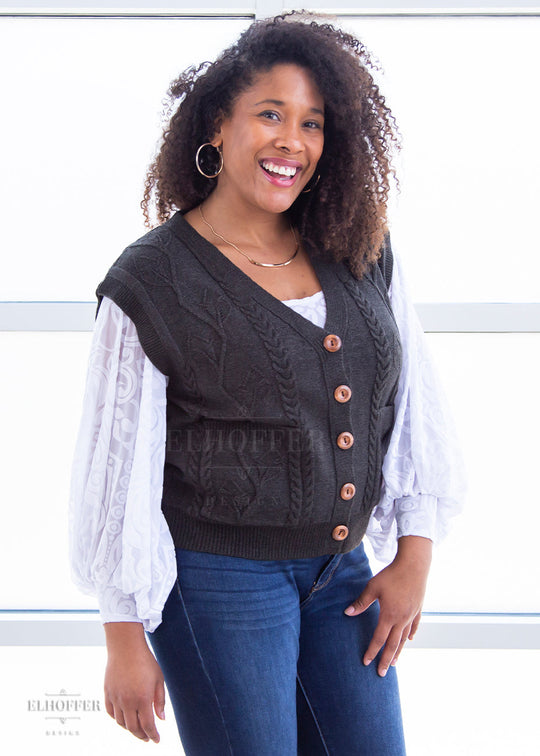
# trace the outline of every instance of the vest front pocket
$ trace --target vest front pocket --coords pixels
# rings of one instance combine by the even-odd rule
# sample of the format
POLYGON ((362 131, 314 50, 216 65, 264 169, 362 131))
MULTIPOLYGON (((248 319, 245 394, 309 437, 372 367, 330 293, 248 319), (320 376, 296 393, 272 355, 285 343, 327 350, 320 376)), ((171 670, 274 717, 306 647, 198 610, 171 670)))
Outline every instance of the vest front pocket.
POLYGON ((297 504, 305 501, 302 486, 306 469, 311 467, 311 453, 299 428, 267 424, 260 422, 213 420, 200 421, 184 429, 176 438, 176 464, 182 467, 185 481, 195 493, 191 514, 210 521, 238 525, 295 525, 302 513, 302 507, 297 504), (290 500, 290 506, 284 506, 284 501, 290 500))

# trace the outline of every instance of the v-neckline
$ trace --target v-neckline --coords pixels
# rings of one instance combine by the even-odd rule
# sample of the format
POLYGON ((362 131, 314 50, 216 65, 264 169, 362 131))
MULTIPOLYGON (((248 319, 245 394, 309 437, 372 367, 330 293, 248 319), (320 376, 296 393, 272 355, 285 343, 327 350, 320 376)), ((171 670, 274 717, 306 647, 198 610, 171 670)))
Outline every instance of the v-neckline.
POLYGON ((182 213, 178 211, 169 221, 171 229, 178 238, 185 243, 212 277, 226 289, 231 287, 239 296, 246 297, 246 292, 263 306, 288 323, 305 336, 322 345, 323 334, 335 333, 342 336, 344 329, 344 315, 343 288, 339 283, 343 275, 338 263, 327 262, 310 255, 310 260, 320 283, 326 304, 326 318, 323 326, 318 326, 264 288, 249 276, 185 220, 182 213))

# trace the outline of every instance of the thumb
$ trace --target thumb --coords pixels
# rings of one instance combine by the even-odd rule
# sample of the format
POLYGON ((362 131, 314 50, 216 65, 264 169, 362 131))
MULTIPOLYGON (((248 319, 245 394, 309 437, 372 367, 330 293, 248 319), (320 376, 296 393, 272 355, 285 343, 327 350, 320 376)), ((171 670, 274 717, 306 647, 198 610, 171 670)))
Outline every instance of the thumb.
POLYGON ((156 686, 154 697, 154 709, 158 717, 163 720, 165 719, 165 693, 163 681, 159 681, 156 686))
POLYGON ((352 616, 358 615, 366 610, 377 598, 377 597, 370 587, 369 583, 360 596, 349 606, 345 609, 345 614, 352 616))

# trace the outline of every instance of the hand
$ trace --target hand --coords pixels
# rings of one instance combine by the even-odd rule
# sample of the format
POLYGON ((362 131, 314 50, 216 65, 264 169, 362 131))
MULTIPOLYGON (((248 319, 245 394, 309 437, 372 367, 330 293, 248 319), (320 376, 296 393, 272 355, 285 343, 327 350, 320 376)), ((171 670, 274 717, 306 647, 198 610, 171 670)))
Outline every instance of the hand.
POLYGON ((164 707, 165 699, 164 678, 158 663, 147 645, 141 623, 105 623, 107 637, 108 655, 104 686, 105 698, 105 706, 108 713, 120 725, 142 740, 159 742, 160 737, 155 725, 154 711, 161 720, 165 719, 164 707))
POLYGON ((375 600, 379 599, 380 609, 379 620, 373 636, 364 656, 363 663, 368 666, 384 645, 377 672, 384 677, 390 665, 395 665, 407 639, 412 640, 419 625, 431 558, 432 543, 429 539, 417 536, 404 536, 398 540, 398 552, 393 562, 372 578, 360 596, 344 612, 350 616, 357 616, 366 610, 375 600))

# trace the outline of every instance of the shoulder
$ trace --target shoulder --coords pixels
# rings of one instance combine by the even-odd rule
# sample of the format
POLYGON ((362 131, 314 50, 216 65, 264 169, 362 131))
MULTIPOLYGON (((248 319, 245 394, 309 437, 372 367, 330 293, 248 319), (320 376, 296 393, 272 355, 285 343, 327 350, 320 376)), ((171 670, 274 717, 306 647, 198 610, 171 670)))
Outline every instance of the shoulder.
POLYGON ((359 282, 364 279, 373 283, 385 294, 389 291, 392 279, 394 264, 394 257, 391 244, 389 230, 385 229, 384 237, 379 249, 377 259, 368 266, 361 276, 356 275, 351 268, 350 262, 346 259, 343 263, 347 270, 347 272, 354 280, 359 282))
POLYGON ((391 286, 394 266, 394 259, 391 245, 389 232, 386 232, 377 257, 376 261, 370 264, 361 277, 355 276, 347 263, 348 274, 357 282, 367 281, 375 285, 386 298, 391 286))
POLYGON ((167 318, 167 304, 175 301, 176 290, 175 285, 179 278, 177 265, 181 267, 189 251, 176 232, 170 220, 145 234, 127 247, 110 267, 102 281, 97 285, 96 294, 98 302, 96 316, 104 297, 111 299, 135 325, 143 349, 154 365, 165 375, 170 375, 174 369, 175 346, 170 334, 167 318))
POLYGON ((182 237, 182 226, 186 221, 175 222, 176 216, 159 226, 152 229, 127 246, 111 266, 109 272, 115 269, 120 269, 138 277, 144 273, 157 273, 162 265, 166 265, 173 255, 176 260, 188 251, 187 247, 182 237))

